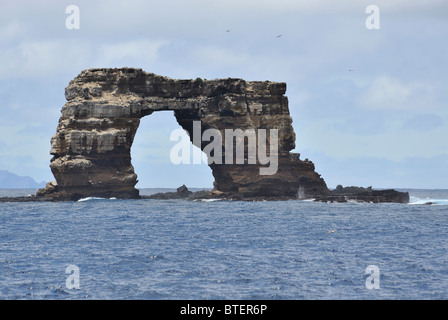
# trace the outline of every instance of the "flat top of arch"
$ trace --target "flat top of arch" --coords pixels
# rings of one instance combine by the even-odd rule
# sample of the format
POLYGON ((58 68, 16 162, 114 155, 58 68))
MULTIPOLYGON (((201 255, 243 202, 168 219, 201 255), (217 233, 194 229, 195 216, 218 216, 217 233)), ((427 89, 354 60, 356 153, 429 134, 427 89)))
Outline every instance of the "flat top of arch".
POLYGON ((147 72, 140 68, 122 67, 124 68, 93 68, 84 70, 70 82, 66 89, 66 98, 68 101, 82 95, 82 91, 93 87, 102 92, 108 91, 117 94, 133 94, 142 97, 154 97, 176 98, 181 99, 198 97, 202 96, 211 97, 227 94, 279 95, 284 95, 286 91, 286 83, 282 82, 264 81, 249 81, 239 78, 228 78, 208 80, 199 78, 193 79, 175 79, 147 72))

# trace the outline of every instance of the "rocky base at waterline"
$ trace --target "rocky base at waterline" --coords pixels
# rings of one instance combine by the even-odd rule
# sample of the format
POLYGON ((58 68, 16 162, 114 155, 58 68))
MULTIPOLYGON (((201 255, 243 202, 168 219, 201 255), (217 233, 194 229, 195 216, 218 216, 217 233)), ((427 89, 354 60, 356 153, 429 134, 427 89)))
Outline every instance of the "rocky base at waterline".
POLYGON ((403 192, 397 191, 393 189, 379 190, 375 190, 370 187, 367 188, 350 186, 351 187, 343 187, 339 184, 336 189, 332 190, 332 195, 326 195, 319 197, 315 198, 315 201, 328 202, 344 202, 353 201, 357 202, 378 203, 409 203, 410 197, 408 192, 403 192))
POLYGON ((176 199, 185 199, 192 200, 204 198, 204 199, 212 197, 211 196, 211 192, 206 190, 204 190, 193 192, 188 189, 185 185, 180 186, 182 187, 177 188, 176 192, 163 192, 145 196, 140 196, 141 199, 157 199, 161 200, 176 199))
MULTIPOLYGON (((331 195, 320 196, 315 198, 314 201, 325 202, 346 202, 350 201, 374 203, 409 203, 409 192, 400 192, 393 189, 383 190, 373 190, 372 187, 365 188, 361 187, 343 187, 334 189, 331 195)), ((202 200, 214 199, 227 200, 255 201, 264 200, 276 201, 287 200, 296 200, 299 198, 293 197, 272 197, 268 198, 258 197, 244 197, 240 195, 217 193, 213 191, 208 191, 204 190, 192 192, 184 185, 179 187, 176 192, 171 192, 159 193, 148 196, 142 196, 142 198, 149 199, 158 199, 162 200, 173 199, 202 200)))
MULTIPOLYGON (((159 193, 147 196, 141 196, 140 199, 154 199, 165 200, 174 199, 197 200, 226 200, 249 201, 258 201, 267 200, 272 201, 293 200, 297 200, 297 198, 285 197, 273 197, 269 198, 257 197, 246 197, 227 194, 218 194, 211 191, 204 190, 192 192, 184 186, 179 188, 176 192, 159 193)), ((324 196, 315 198, 314 201, 323 202, 337 202, 341 203, 350 201, 374 203, 409 203, 409 194, 406 192, 400 192, 392 189, 390 190, 373 190, 369 192, 365 192, 354 194, 341 194, 324 196)), ((62 199, 36 196, 11 197, 1 197, 0 202, 50 202, 67 201, 66 199, 62 199)), ((433 203, 425 203, 429 205, 433 203)))
POLYGON ((176 189, 178 190, 174 192, 166 192, 158 193, 150 195, 140 196, 141 199, 152 199, 165 200, 174 199, 197 200, 224 200, 247 201, 270 201, 293 200, 298 198, 296 197, 279 196, 273 197, 251 196, 244 196, 240 194, 228 193, 221 192, 214 190, 209 191, 207 190, 194 191, 196 192, 190 191, 184 184, 180 187, 176 189))

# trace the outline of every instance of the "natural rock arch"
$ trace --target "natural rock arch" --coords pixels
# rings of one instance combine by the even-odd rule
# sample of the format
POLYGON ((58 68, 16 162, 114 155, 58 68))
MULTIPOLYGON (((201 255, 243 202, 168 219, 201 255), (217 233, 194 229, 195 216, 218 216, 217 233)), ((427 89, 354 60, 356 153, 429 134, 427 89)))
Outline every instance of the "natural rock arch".
POLYGON ((131 162, 131 147, 141 118, 161 110, 173 110, 177 122, 188 132, 193 143, 203 149, 208 143, 193 141, 193 129, 195 121, 200 121, 201 134, 208 129, 216 129, 224 135, 225 129, 278 129, 278 170, 273 175, 259 175, 261 163, 227 164, 210 164, 215 180, 213 194, 223 196, 236 196, 242 198, 293 198, 329 194, 329 190, 320 175, 316 173, 312 162, 299 160, 299 154, 289 153, 295 146, 295 136, 289 111, 285 83, 253 81, 232 78, 212 80, 176 80, 131 68, 114 69, 91 69, 83 71, 71 81, 65 91, 67 101, 62 109, 56 133, 51 140, 51 170, 56 180, 38 192, 38 196, 61 200, 75 200, 88 196, 127 198, 139 198, 139 191, 135 188, 137 177, 131 162))

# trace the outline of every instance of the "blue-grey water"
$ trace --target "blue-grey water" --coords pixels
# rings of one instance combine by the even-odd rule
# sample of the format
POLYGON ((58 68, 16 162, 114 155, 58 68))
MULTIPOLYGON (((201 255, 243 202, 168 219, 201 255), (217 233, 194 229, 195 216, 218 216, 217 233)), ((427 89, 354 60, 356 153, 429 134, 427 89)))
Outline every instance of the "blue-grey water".
MULTIPOLYGON (((227 201, 140 200, 90 199, 78 202, 48 203, 0 203, 0 299, 283 299, 448 299, 448 191, 417 193, 411 199, 412 204, 394 204, 318 203, 310 201, 254 202, 227 201), (71 288, 67 279, 76 276, 79 281, 79 289, 71 288), (79 274, 65 273, 68 266, 77 266, 79 274), (377 266, 373 274, 365 273, 369 265, 377 266), (435 205, 423 205, 433 201, 435 205)), ((2 190, 0 196, 24 193, 28 191, 2 190)))

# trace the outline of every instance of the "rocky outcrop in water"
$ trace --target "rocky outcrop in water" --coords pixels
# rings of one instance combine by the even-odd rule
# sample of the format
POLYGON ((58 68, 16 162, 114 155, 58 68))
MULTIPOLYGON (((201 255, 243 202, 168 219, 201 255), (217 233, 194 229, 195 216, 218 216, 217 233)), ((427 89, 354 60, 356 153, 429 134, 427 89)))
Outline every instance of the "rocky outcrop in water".
MULTIPOLYGON (((223 152, 219 155, 214 154, 214 159, 222 159, 209 164, 215 179, 212 195, 222 197, 234 197, 242 199, 264 199, 307 198, 331 194, 325 182, 315 170, 314 163, 301 160, 300 155, 289 152, 295 148, 295 135, 289 110, 285 83, 262 81, 246 81, 241 79, 193 80, 177 80, 145 72, 140 69, 123 68, 119 69, 90 69, 82 72, 70 82, 65 91, 66 103, 62 108, 56 133, 51 140, 51 158, 50 168, 56 180, 37 192, 38 197, 54 200, 75 200, 86 197, 140 198, 139 192, 135 187, 138 180, 131 162, 131 147, 141 118, 162 110, 173 110, 178 123, 189 133, 192 143, 204 150, 210 142, 195 139, 195 124, 200 122, 200 137, 210 129, 218 131, 224 137, 228 129, 277 131, 277 137, 267 134, 265 154, 277 159, 274 170, 268 174, 259 174, 264 170, 272 169, 265 158, 253 157, 248 148, 244 148, 243 163, 225 161, 230 152, 226 147, 224 140, 220 142, 223 152), (270 149, 277 142, 277 148, 270 149)), ((239 142, 232 142, 232 147, 239 142)))
POLYGON ((188 189, 185 185, 180 186, 182 187, 177 188, 176 192, 168 192, 156 193, 152 195, 147 196, 143 196, 142 198, 151 199, 158 199, 162 200, 173 199, 190 199, 190 198, 193 194, 193 192, 189 190, 188 189))
POLYGON ((324 195, 316 197, 315 201, 332 202, 344 202, 353 201, 357 202, 380 203, 409 203, 410 197, 408 192, 403 192, 397 191, 393 189, 377 190, 372 189, 372 187, 366 187, 368 188, 354 186, 344 187, 339 185, 333 190, 331 195, 324 195))

